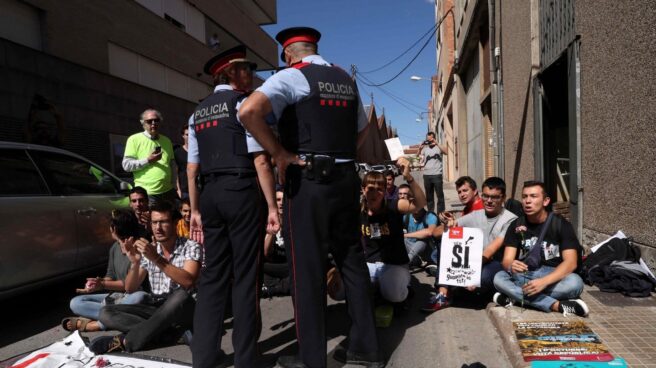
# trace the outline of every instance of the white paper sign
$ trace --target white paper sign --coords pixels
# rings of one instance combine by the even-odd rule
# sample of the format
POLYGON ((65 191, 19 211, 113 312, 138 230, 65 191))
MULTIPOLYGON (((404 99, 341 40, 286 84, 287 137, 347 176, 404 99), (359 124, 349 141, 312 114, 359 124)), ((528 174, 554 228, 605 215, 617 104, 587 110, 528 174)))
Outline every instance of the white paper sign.
POLYGON ((384 141, 387 147, 390 157, 390 159, 395 161, 399 158, 404 156, 405 154, 400 140, 397 136, 397 138, 393 138, 387 139, 384 141))
POLYGON ((438 283, 441 285, 447 285, 463 287, 472 286, 479 287, 481 276, 483 244, 484 235, 481 229, 465 227, 454 227, 449 229, 448 233, 443 234, 440 251, 439 276, 438 283))
POLYGON ((130 367, 149 368, 187 368, 191 365, 171 363, 162 361, 144 359, 130 356, 106 355, 95 355, 86 347, 79 334, 76 330, 75 332, 61 340, 41 349, 35 351, 14 363, 11 367, 48 368, 56 367, 61 368, 96 368, 102 366, 116 368, 130 367))

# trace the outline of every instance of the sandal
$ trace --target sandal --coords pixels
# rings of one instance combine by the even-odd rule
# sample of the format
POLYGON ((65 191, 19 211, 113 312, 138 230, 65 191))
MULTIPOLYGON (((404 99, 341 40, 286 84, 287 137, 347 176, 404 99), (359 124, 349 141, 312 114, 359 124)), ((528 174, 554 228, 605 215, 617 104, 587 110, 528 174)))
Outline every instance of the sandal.
POLYGON ((76 331, 85 332, 88 323, 93 321, 89 319, 82 317, 67 317, 62 320, 61 325, 64 330, 71 332, 76 331), (69 329, 67 326, 69 323, 74 328, 69 329), (77 326, 79 321, 79 327, 77 326))

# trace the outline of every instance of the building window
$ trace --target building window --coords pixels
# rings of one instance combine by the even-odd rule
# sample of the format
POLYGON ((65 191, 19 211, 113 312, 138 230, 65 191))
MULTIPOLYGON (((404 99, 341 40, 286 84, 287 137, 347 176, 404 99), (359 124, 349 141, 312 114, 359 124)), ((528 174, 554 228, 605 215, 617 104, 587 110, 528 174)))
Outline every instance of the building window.
POLYGON ((4 38, 31 48, 42 51, 43 47, 42 43, 40 13, 38 9, 31 6, 20 1, 12 0, 3 0, 1 5, 2 9, 0 12, 0 38, 4 38))

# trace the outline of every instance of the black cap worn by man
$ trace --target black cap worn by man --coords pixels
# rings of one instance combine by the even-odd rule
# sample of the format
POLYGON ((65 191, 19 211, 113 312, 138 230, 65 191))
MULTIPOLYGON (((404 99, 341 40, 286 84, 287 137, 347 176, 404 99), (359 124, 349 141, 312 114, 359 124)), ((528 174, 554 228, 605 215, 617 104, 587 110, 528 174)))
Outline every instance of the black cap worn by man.
POLYGON ((285 62, 284 49, 291 44, 297 42, 305 42, 310 43, 317 44, 321 37, 321 33, 315 29, 308 27, 293 27, 282 30, 278 33, 275 38, 282 46, 281 61, 285 62))
POLYGON ((252 71, 257 69, 257 64, 251 61, 246 58, 246 47, 243 45, 239 45, 228 50, 213 57, 207 61, 204 67, 204 72, 209 75, 215 76, 222 72, 227 67, 235 63, 250 63, 252 71))

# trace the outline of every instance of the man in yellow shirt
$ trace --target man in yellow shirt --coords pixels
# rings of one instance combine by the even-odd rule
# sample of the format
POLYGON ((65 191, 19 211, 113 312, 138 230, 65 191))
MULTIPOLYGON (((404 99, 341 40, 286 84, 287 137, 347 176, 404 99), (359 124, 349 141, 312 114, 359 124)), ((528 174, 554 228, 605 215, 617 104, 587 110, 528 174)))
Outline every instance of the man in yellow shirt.
POLYGON ((122 165, 125 172, 133 172, 135 185, 143 187, 148 193, 150 205, 160 201, 168 201, 172 202, 176 199, 175 188, 173 182, 171 162, 174 158, 172 144, 169 138, 159 133, 159 127, 163 120, 161 113, 153 109, 147 109, 141 114, 140 121, 144 130, 129 137, 126 144, 122 165))

